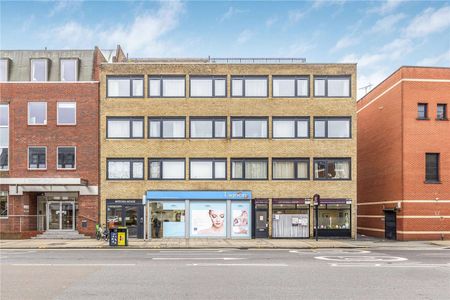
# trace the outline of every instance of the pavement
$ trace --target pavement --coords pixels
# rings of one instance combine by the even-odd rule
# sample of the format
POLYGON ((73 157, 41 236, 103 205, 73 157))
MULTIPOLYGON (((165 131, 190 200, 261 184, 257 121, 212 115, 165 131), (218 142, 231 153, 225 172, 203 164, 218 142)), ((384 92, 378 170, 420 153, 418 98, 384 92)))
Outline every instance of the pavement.
MULTIPOLYGON (((212 249, 216 248, 259 249, 306 249, 329 248, 413 248, 419 249, 431 247, 450 247, 450 240, 442 241, 389 241, 361 236, 357 240, 343 239, 320 239, 316 241, 312 239, 236 239, 232 240, 218 239, 170 239, 146 240, 130 239, 129 244, 127 248, 140 249, 212 249)), ((58 239, 28 239, 24 240, 0 240, 0 249, 88 249, 111 248, 106 241, 98 241, 94 239, 68 240, 58 239)))
MULTIPOLYGON (((406 243, 411 246, 394 247, 384 250, 378 248, 350 249, 141 249, 130 248, 119 251, 108 249, 1 249, 0 254, 0 299, 191 299, 195 300, 228 299, 370 299, 450 299, 450 249, 425 243, 421 247, 427 246, 428 250, 417 250, 417 244, 406 243)), ((344 240, 339 243, 350 243, 344 240)))

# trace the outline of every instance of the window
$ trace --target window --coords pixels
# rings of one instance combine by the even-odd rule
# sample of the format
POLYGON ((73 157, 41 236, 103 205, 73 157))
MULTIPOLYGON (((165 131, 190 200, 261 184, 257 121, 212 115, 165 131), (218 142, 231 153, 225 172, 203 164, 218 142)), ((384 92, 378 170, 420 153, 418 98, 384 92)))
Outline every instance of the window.
POLYGON ((8 217, 8 192, 4 191, 0 191, 0 218, 4 218, 8 217))
POLYGON ((285 158, 275 159, 275 157, 272 161, 272 179, 277 180, 302 180, 309 179, 309 159, 285 158))
POLYGON ((8 156, 9 150, 9 104, 0 104, 0 170, 9 170, 9 160, 8 156))
POLYGON ((226 179, 226 159, 190 159, 190 179, 209 180, 215 179, 218 180, 222 179, 226 179))
POLYGON ((323 158, 325 159, 319 158, 321 159, 314 159, 314 180, 351 180, 351 161, 349 158, 339 159, 333 159, 323 158))
POLYGON ((273 97, 309 97, 309 78, 304 76, 273 76, 272 82, 273 86, 273 97))
POLYGON ((144 93, 143 76, 127 77, 119 77, 107 76, 107 97, 143 97, 144 93))
POLYGON ((46 163, 46 151, 47 151, 46 147, 29 147, 28 150, 29 155, 28 164, 28 168, 31 169, 45 169, 47 168, 46 163))
POLYGON ((259 180, 268 178, 268 159, 231 159, 231 179, 259 180))
POLYGON ((74 147, 57 147, 57 153, 58 157, 57 158, 58 162, 57 169, 76 169, 76 148, 74 147))
POLYGON ((418 114, 417 119, 421 120, 425 120, 428 119, 428 104, 426 103, 419 103, 418 106, 418 114))
POLYGON ((190 118, 190 138, 226 138, 226 118, 190 118))
POLYGON ((433 183, 434 182, 439 182, 439 153, 426 153, 426 174, 425 181, 433 183))
POLYGON ((185 159, 149 159, 149 180, 185 180, 185 159))
POLYGON ((185 97, 185 76, 150 76, 149 79, 149 97, 185 97))
POLYGON ((8 71, 9 63, 9 59, 0 59, 0 82, 3 82, 8 81, 8 77, 9 69, 8 71))
POLYGON ((174 139, 185 138, 185 118, 149 118, 149 138, 161 138, 174 139))
POLYGON ((351 204, 321 204, 318 209, 319 219, 318 217, 319 233, 320 235, 320 230, 350 230, 351 216, 351 204))
POLYGON ((107 180, 135 180, 144 179, 144 158, 132 158, 128 159, 116 158, 107 158, 107 180))
POLYGON ((267 97, 268 93, 267 76, 262 76, 260 77, 256 76, 240 77, 236 76, 232 76, 232 80, 231 87, 232 92, 231 93, 232 97, 267 97))
POLYGON ((439 120, 447 120, 447 104, 437 104, 437 114, 436 119, 439 120))
POLYGON ((138 139, 144 137, 144 117, 107 117, 107 131, 106 129, 107 138, 116 139, 138 139))
POLYGON ((226 77, 224 76, 203 77, 191 76, 190 79, 190 97, 226 97, 226 77))
POLYGON ((78 59, 61 59, 60 62, 60 80, 63 81, 77 81, 78 79, 78 59))
POLYGON ((351 91, 351 82, 350 84, 351 76, 319 76, 314 78, 314 96, 317 97, 350 97, 351 91))
POLYGON ((231 134, 232 138, 268 138, 268 123, 267 118, 232 118, 231 123, 232 121, 232 127, 231 134))
POLYGON ((32 59, 31 62, 31 81, 47 81, 48 79, 48 60, 46 59, 32 59))
POLYGON ((314 119, 314 138, 351 138, 351 118, 343 117, 318 117, 314 119))
POLYGON ((275 116, 272 120, 273 132, 273 138, 309 138, 309 118, 275 118, 275 116))
POLYGON ((47 103, 45 102, 29 102, 28 105, 28 125, 46 125, 47 123, 47 103))
POLYGON ((57 124, 60 125, 76 125, 76 102, 58 102, 57 105, 57 124))

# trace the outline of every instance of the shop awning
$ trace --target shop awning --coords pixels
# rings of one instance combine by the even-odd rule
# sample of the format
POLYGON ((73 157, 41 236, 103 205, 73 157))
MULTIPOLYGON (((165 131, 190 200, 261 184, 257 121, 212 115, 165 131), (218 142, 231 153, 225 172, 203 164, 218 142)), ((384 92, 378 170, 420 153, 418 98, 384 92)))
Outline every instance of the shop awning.
POLYGON ((272 201, 273 204, 308 204, 310 203, 310 199, 308 198, 273 198, 272 201))
POLYGON ((27 186, 34 185, 41 185, 45 186, 52 185, 80 185, 87 186, 89 181, 79 178, 44 178, 40 177, 38 178, 1 178, 0 181, 1 184, 10 185, 23 185, 27 186))
POLYGON ((347 198, 320 198, 320 204, 352 204, 352 200, 347 198))
POLYGON ((156 200, 179 200, 183 199, 192 200, 251 200, 252 196, 251 191, 192 191, 180 190, 176 191, 158 190, 153 191, 147 191, 146 196, 147 201, 156 200))

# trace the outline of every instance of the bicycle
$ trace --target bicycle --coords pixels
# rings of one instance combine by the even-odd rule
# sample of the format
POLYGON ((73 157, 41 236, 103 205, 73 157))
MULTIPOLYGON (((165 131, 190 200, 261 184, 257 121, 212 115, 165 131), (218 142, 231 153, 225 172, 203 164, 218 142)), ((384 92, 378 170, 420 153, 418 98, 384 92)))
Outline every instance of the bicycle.
POLYGON ((109 237, 109 233, 107 228, 103 229, 103 228, 100 224, 96 224, 96 239, 99 240, 104 239, 102 240, 107 241, 109 237))

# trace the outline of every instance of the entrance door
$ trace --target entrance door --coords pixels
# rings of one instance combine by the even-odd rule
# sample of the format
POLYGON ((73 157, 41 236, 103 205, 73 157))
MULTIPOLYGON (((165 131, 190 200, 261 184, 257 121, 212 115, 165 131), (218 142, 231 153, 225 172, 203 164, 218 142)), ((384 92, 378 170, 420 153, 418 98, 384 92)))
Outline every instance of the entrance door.
POLYGON ((47 218, 48 222, 47 227, 50 230, 74 230, 75 221, 74 210, 75 212, 74 202, 62 202, 60 201, 56 202, 50 201, 48 203, 47 214, 47 218))
POLYGON ((385 238, 391 240, 396 240, 396 212, 394 211, 385 211, 385 238))
POLYGON ((255 238, 268 238, 268 211, 266 210, 256 210, 255 213, 255 238))
POLYGON ((144 206, 140 204, 140 205, 107 204, 107 220, 108 226, 126 226, 128 230, 128 236, 131 238, 143 238, 143 224, 144 226, 143 210, 144 206))

